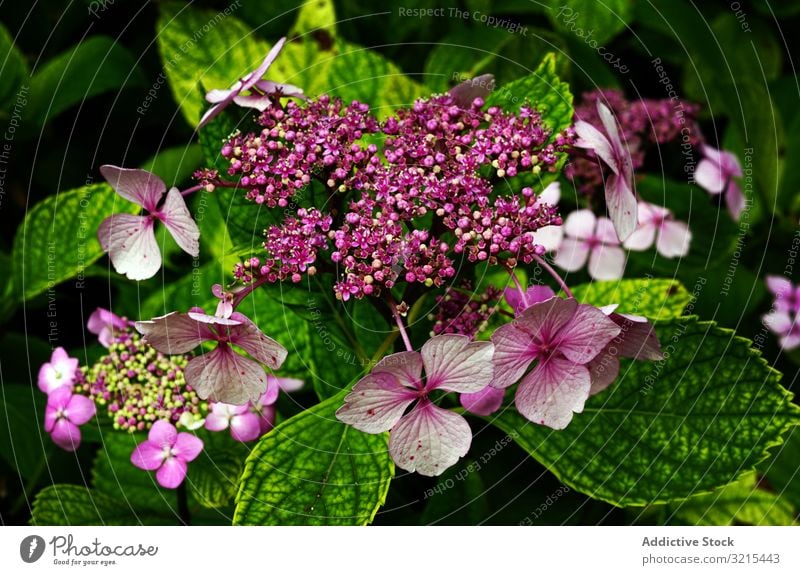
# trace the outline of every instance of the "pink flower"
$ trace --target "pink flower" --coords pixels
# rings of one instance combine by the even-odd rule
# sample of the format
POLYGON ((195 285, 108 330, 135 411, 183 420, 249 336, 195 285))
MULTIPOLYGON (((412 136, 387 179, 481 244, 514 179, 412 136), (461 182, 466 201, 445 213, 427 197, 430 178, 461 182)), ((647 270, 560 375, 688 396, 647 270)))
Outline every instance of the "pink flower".
MULTIPOLYGON (((259 436, 263 435, 272 429, 275 423, 276 415, 275 403, 277 399, 277 393, 272 397, 270 397, 270 390, 268 387, 268 391, 264 394, 255 402, 251 402, 250 410, 258 417, 259 430, 259 436)), ((279 379, 268 375, 268 379, 279 379)))
POLYGON ((621 140, 616 122, 611 111, 598 100, 597 110, 607 136, 586 121, 577 121, 573 127, 578 138, 574 146, 592 150, 613 172, 605 183, 605 198, 609 213, 617 234, 621 240, 625 239, 636 229, 637 219, 637 204, 633 186, 633 169, 630 153, 621 140))
POLYGON ((257 69, 238 80, 228 90, 214 89, 207 93, 206 100, 214 105, 204 114, 199 123, 198 128, 203 127, 232 102, 242 107, 253 108, 262 112, 271 106, 272 100, 269 96, 278 95, 304 98, 302 89, 290 84, 282 84, 262 79, 264 75, 275 60, 284 46, 286 39, 285 37, 278 40, 257 69), (251 92, 247 95, 241 95, 247 91, 251 92))
POLYGON ((744 208, 744 197, 738 184, 734 179, 743 175, 740 163, 735 155, 729 152, 715 149, 703 144, 702 149, 704 157, 697 166, 694 175, 697 184, 712 194, 716 195, 725 192, 725 200, 732 218, 738 220, 744 208))
POLYGON ((46 432, 50 434, 53 440, 58 446, 67 451, 74 451, 79 447, 81 440, 81 433, 78 426, 85 424, 95 415, 96 409, 95 404, 88 398, 81 395, 73 394, 70 387, 60 387, 51 391, 49 395, 45 412, 44 427, 46 432))
POLYGON ((229 428, 233 439, 244 443, 259 438, 261 429, 259 416, 252 412, 249 404, 239 406, 218 402, 211 404, 211 411, 206 418, 205 428, 211 431, 221 431, 229 428))
POLYGON ((203 449, 203 441, 192 434, 184 432, 178 433, 175 427, 166 420, 158 420, 152 426, 148 434, 148 439, 137 446, 131 456, 131 463, 141 469, 150 471, 157 470, 156 479, 162 487, 170 489, 177 488, 184 480, 187 470, 187 463, 195 459, 203 449))
POLYGON ((587 364, 590 371, 591 381, 590 395, 595 395, 609 386, 616 378, 619 372, 620 366, 618 356, 640 360, 658 361, 664 358, 654 327, 646 317, 634 315, 613 313, 618 304, 613 304, 599 308, 621 329, 620 334, 613 339, 598 355, 587 364))
MULTIPOLYGON (((548 225, 538 229, 534 233, 536 243, 544 247, 546 252, 553 252, 558 250, 563 237, 563 229, 561 225, 548 225)), ((541 206, 546 205, 555 207, 559 204, 561 194, 559 181, 554 181, 547 186, 538 196, 534 206, 541 206)))
POLYGON ((649 249, 655 241, 658 253, 667 258, 682 257, 688 253, 692 235, 686 223, 675 220, 671 212, 666 208, 645 202, 640 202, 638 209, 638 227, 625 241, 623 245, 627 250, 642 251, 649 249))
POLYGON ((768 289, 775 297, 774 307, 780 311, 790 311, 794 313, 800 312, 800 286, 793 285, 791 281, 784 277, 780 276, 771 275, 766 277, 766 281, 768 289))
POLYGON ((78 359, 69 357, 67 353, 63 347, 58 347, 53 351, 49 362, 43 364, 40 368, 38 375, 38 386, 40 390, 47 394, 49 394, 55 390, 65 387, 71 390, 73 386, 75 376, 78 371, 78 359))
POLYGON ((154 276, 161 265, 161 256, 154 232, 155 222, 160 221, 165 225, 180 248, 194 257, 199 256, 199 229, 194 221, 178 188, 170 188, 162 205, 158 205, 167 190, 164 182, 155 175, 141 169, 126 169, 110 165, 105 165, 100 168, 102 174, 120 196, 144 208, 147 215, 116 214, 104 219, 98 230, 98 236, 103 250, 108 253, 116 271, 133 280, 143 280, 154 276))
POLYGON ((92 333, 98 336, 98 340, 104 347, 108 348, 115 331, 125 330, 134 324, 123 317, 118 316, 112 312, 106 309, 98 307, 90 316, 87 325, 88 330, 92 333))
POLYGON ((767 287, 775 296, 772 310, 763 317, 764 324, 779 337, 779 342, 782 348, 788 351, 800 346, 800 325, 797 321, 798 313, 800 313, 800 286, 793 285, 791 281, 781 276, 769 275, 766 279, 767 287))
POLYGON ((145 336, 145 341, 161 352, 169 354, 187 353, 206 341, 215 341, 219 345, 212 351, 195 357, 189 361, 185 371, 186 382, 194 388, 200 398, 235 405, 242 405, 251 400, 256 400, 267 390, 268 382, 266 374, 260 363, 274 370, 281 366, 287 355, 287 350, 274 340, 264 335, 250 319, 238 312, 233 312, 229 319, 208 315, 200 308, 192 308, 187 314, 175 312, 147 321, 136 322, 136 329, 145 336), (257 361, 236 353, 231 345, 241 348, 257 361))
POLYGON ((235 296, 235 292, 224 290, 221 284, 214 284, 212 287, 212 294, 220 300, 217 306, 215 313, 216 316, 224 318, 229 318, 234 310, 233 301, 235 296))
POLYGON ((467 422, 462 416, 437 406, 431 401, 429 394, 435 390, 469 393, 479 392, 489 384, 492 378, 492 344, 488 342, 470 342, 470 338, 460 335, 446 334, 433 337, 423 345, 421 352, 401 352, 385 357, 374 368, 371 373, 358 381, 345 399, 345 403, 336 413, 338 419, 366 433, 382 433, 390 430, 389 451, 396 464, 403 469, 429 476, 438 475, 467 453, 471 442, 471 431, 467 422), (406 414, 407 408, 415 403, 414 407, 406 414))
POLYGON ((491 339, 495 346, 493 387, 505 388, 521 380, 516 392, 515 403, 519 412, 531 421, 557 429, 566 428, 575 413, 581 412, 590 392, 592 381, 588 365, 622 330, 599 309, 589 305, 579 304, 576 300, 554 297, 526 308, 513 322, 497 328, 491 339), (528 373, 528 369, 535 360, 536 366, 528 373))
POLYGON ((504 294, 505 300, 514 311, 516 315, 520 315, 528 306, 545 301, 556 295, 550 287, 543 285, 534 285, 528 287, 524 295, 520 290, 514 287, 509 287, 505 289, 504 294))
POLYGON ((597 280, 609 280, 622 278, 625 265, 625 255, 611 221, 604 217, 598 218, 588 209, 573 211, 567 218, 564 227, 566 236, 562 241, 554 260, 555 264, 567 271, 576 271, 582 268, 588 260, 588 271, 590 276, 597 280))
POLYGON ((487 416, 495 412, 501 407, 505 393, 505 389, 500 389, 487 385, 483 390, 473 393, 462 393, 459 398, 461 405, 468 411, 476 415, 483 416, 487 416))

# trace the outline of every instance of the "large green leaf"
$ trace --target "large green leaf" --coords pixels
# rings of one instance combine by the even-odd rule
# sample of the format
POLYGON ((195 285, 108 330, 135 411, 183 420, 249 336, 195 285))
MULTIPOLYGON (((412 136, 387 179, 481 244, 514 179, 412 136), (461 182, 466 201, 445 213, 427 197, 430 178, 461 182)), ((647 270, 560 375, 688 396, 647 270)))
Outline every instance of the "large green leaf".
POLYGON ((99 491, 82 486, 57 484, 47 487, 38 493, 33 502, 31 524, 40 526, 111 525, 128 525, 133 524, 156 525, 164 524, 167 518, 150 514, 137 515, 134 523, 129 510, 116 499, 99 491))
POLYGON ((141 166, 142 169, 152 172, 161 178, 168 187, 185 183, 196 169, 202 166, 204 158, 203 150, 199 144, 186 144, 188 145, 162 149, 141 166))
MULTIPOLYGON (((41 125, 74 105, 81 103, 94 96, 109 91, 145 85, 146 81, 133 56, 124 46, 112 38, 103 36, 92 36, 74 47, 50 60, 34 73, 31 80, 30 97, 25 115, 41 125)), ((27 135, 34 135, 29 130, 27 135)))
POLYGON ((83 281, 82 275, 86 268, 102 256, 103 252, 97 237, 97 229, 103 220, 114 213, 125 212, 135 213, 139 208, 117 196, 107 184, 93 184, 51 196, 33 207, 17 230, 14 241, 12 261, 16 293, 25 299, 29 299, 66 280, 75 277, 77 285, 83 281))
POLYGON ((239 480, 249 449, 247 445, 234 441, 226 431, 221 433, 206 433, 203 438, 205 443, 203 452, 190 464, 187 479, 188 488, 197 502, 204 507, 214 509, 226 506, 232 502, 237 490, 239 480))
MULTIPOLYGON (((43 417, 46 398, 39 390, 28 385, 9 384, 5 373, 6 363, 0 370, 0 440, 0 456, 24 478, 31 478, 44 467, 45 463, 53 448, 49 437, 40 426, 30 422, 37 422, 43 417)), ((25 349, 18 349, 16 358, 25 353, 25 349)), ((3 346, 10 343, 7 336, 3 341, 3 346)))
POLYGON ((334 414, 343 401, 343 392, 285 421, 259 441, 247 460, 237 496, 234 524, 259 525, 361 525, 370 523, 385 499, 394 471, 394 465, 388 453, 388 434, 368 435, 338 421, 334 414))
POLYGON ((11 115, 7 108, 12 108, 17 90, 22 87, 28 73, 27 65, 23 56, 14 44, 12 37, 4 25, 0 24, 0 114, 11 115))
POLYGON ((606 0, 599 2, 595 0, 550 0, 550 9, 548 15, 556 28, 562 31, 564 35, 574 34, 588 43, 594 42, 594 45, 600 45, 624 30, 633 17, 633 4, 631 0, 606 0))
POLYGON ((768 456, 767 450, 779 443, 790 426, 800 423, 800 408, 790 402, 791 394, 778 384, 780 376, 750 346, 750 342, 712 323, 687 317, 660 324, 656 330, 667 359, 657 363, 637 362, 624 364, 618 382, 588 401, 583 413, 577 414, 567 429, 557 432, 530 422, 510 409, 491 421, 516 438, 517 443, 551 470, 565 484, 591 496, 621 506, 636 506, 687 498, 733 482, 768 456))
POLYGON ((639 315, 658 320, 672 319, 683 315, 683 311, 690 302, 692 297, 679 281, 667 279, 644 279, 626 279, 615 281, 594 282, 573 287, 572 291, 578 301, 598 306, 603 306, 611 304, 620 304, 616 311, 620 313, 639 315))
POLYGON ((760 466, 761 471, 766 474, 769 485, 778 493, 793 504, 796 510, 800 511, 800 427, 794 427, 787 437, 784 444, 775 449, 774 457, 760 466))

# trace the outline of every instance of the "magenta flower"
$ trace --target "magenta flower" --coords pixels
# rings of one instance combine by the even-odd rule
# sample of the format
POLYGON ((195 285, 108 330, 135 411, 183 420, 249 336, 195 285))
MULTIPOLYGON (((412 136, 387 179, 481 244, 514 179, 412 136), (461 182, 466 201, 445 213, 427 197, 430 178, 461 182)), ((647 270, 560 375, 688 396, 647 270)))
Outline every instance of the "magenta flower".
POLYGON ((229 428, 233 439, 242 442, 247 442, 259 438, 261 429, 260 416, 252 412, 249 404, 241 405, 240 406, 217 402, 211 404, 211 411, 206 418, 205 428, 211 431, 221 431, 229 428))
POLYGON ((520 314, 531 305, 545 301, 556 295, 550 287, 543 285, 534 285, 528 287, 525 292, 524 297, 520 290, 514 287, 507 287, 504 292, 504 297, 506 301, 514 311, 516 316, 520 314))
POLYGON ((797 321, 798 313, 800 313, 800 286, 793 285, 791 281, 781 276, 769 275, 766 279, 768 288, 775 296, 772 310, 762 318, 766 326, 778 336, 780 345, 783 349, 788 351, 800 346, 800 325, 797 321))
POLYGON ((789 311, 793 313, 800 313, 800 286, 795 286, 791 281, 786 278, 781 276, 769 275, 766 279, 767 286, 770 292, 775 296, 774 307, 780 311, 789 311))
POLYGON ((141 469, 150 471, 157 470, 156 479, 162 487, 170 489, 177 488, 183 481, 187 472, 187 464, 196 458, 201 452, 204 445, 201 439, 192 434, 184 432, 178 433, 175 427, 166 420, 158 420, 152 426, 148 434, 148 439, 137 446, 131 456, 131 463, 141 469))
POLYGON ((133 323, 122 317, 118 316, 112 312, 106 309, 98 307, 90 316, 87 323, 87 327, 90 332, 98 336, 98 340, 104 347, 108 348, 114 335, 114 332, 124 330, 133 325, 133 323))
POLYGON ((493 345, 488 342, 471 342, 467 336, 448 334, 433 337, 423 345, 421 352, 399 352, 383 358, 373 369, 371 373, 358 381, 345 399, 345 404, 335 413, 338 419, 366 433, 382 433, 390 430, 389 451, 396 464, 403 469, 429 476, 438 475, 467 453, 471 442, 471 431, 467 422, 462 416, 437 406, 431 401, 430 394, 436 390, 469 393, 479 392, 489 384, 492 378, 492 363, 493 345), (413 408, 406 413, 407 408, 413 404, 413 408))
POLYGON ((101 173, 120 196, 144 208, 147 215, 115 214, 105 219, 98 228, 98 236, 103 250, 108 253, 115 270, 133 280, 143 280, 154 276, 161 265, 161 256, 154 232, 155 222, 160 221, 165 225, 180 248, 194 257, 199 256, 199 229, 194 221, 178 188, 170 188, 163 203, 159 205, 166 191, 165 183, 155 175, 141 169, 126 169, 110 165, 100 166, 101 173))
POLYGON ((251 320, 239 312, 233 312, 229 319, 208 315, 200 308, 192 308, 187 314, 175 312, 147 321, 136 322, 136 329, 145 336, 145 341, 161 352, 171 354, 187 353, 206 341, 215 341, 218 345, 214 350, 195 357, 188 364, 185 371, 186 382, 194 388, 200 398, 235 405, 242 405, 251 400, 256 400, 267 390, 268 384, 266 373, 260 363, 274 370, 278 369, 286 358, 287 350, 277 342, 263 334, 251 320), (232 348, 233 344, 246 352, 254 359, 240 355, 232 348))
POLYGON ((473 393, 464 393, 460 394, 459 400, 462 406, 468 411, 476 415, 483 416, 487 416, 495 412, 501 407, 505 394, 505 390, 494 387, 488 384, 483 390, 473 393))
POLYGON ((63 386, 51 391, 49 395, 45 412, 44 427, 46 432, 50 434, 53 440, 58 446, 67 451, 74 451, 79 447, 81 440, 81 433, 79 427, 89 421, 96 413, 95 403, 85 396, 73 394, 70 387, 63 386))
POLYGON ((605 198, 609 213, 618 237, 623 241, 635 230, 637 222, 637 203, 633 187, 633 169, 630 153, 620 138, 617 124, 611 110, 598 100, 597 110, 606 133, 604 134, 588 122, 582 121, 575 122, 574 129, 579 138, 574 145, 578 147, 592 150, 613 172, 605 183, 605 198))
POLYGON ((733 153, 716 149, 703 144, 702 149, 704 157, 697 166, 694 176, 698 185, 715 195, 725 192, 725 200, 732 218, 738 220, 744 208, 744 197, 738 183, 734 178, 739 178, 743 175, 741 166, 737 158, 733 153))
POLYGON ((603 217, 597 218, 588 208, 571 212, 564 225, 565 236, 555 256, 554 263, 563 269, 569 271, 576 271, 582 268, 588 260, 588 271, 590 276, 597 280, 609 280, 622 278, 625 265, 625 255, 612 223, 608 218, 603 217))
POLYGON ((78 371, 78 359, 69 357, 66 351, 62 346, 54 349, 51 355, 50 361, 41 365, 38 375, 38 386, 40 390, 47 394, 49 394, 55 390, 65 387, 71 390, 73 386, 75 377, 78 371))
POLYGON ((623 245, 627 250, 642 251, 649 249, 655 241, 658 253, 667 258, 682 257, 688 253, 692 235, 686 223, 675 220, 671 212, 666 208, 645 202, 640 202, 638 209, 638 227, 625 241, 623 245))
MULTIPOLYGON (((268 391, 263 394, 256 402, 251 402, 250 408, 252 413, 256 415, 258 419, 259 429, 259 436, 263 435, 272 429, 275 425, 276 415, 275 401, 277 400, 277 393, 272 397, 270 397, 270 390, 268 387, 268 391)), ((268 376, 268 379, 278 379, 273 376, 268 376)))
POLYGON ((299 87, 289 84, 282 84, 263 79, 264 75, 275 60, 284 46, 286 39, 285 37, 278 40, 257 69, 238 80, 228 90, 214 89, 209 91, 206 96, 206 100, 214 105, 204 114, 199 123, 198 128, 202 127, 219 114, 232 102, 242 107, 253 108, 262 112, 271 106, 272 100, 271 96, 278 95, 304 98, 303 91, 299 87), (245 96, 241 94, 247 91, 251 92, 245 96))
POLYGON ((503 389, 520 381, 514 401, 519 412, 531 421, 557 429, 565 429, 575 413, 581 412, 592 385, 589 364, 622 330, 599 309, 589 305, 579 304, 576 300, 554 297, 528 307, 512 322, 497 329, 491 339, 495 346, 493 386, 503 389), (536 365, 528 374, 528 369, 535 360, 536 365))

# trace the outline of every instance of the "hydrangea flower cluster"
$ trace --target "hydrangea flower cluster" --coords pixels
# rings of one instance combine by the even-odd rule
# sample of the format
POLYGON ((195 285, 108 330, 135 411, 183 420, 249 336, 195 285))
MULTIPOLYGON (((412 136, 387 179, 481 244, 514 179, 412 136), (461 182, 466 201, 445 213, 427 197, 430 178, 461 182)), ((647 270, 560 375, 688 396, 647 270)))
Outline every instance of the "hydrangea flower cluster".
POLYGON ((500 289, 490 286, 482 293, 473 293, 471 282, 465 281, 458 287, 451 287, 446 289, 445 293, 436 297, 436 313, 429 316, 434 323, 431 335, 452 334, 459 334, 473 338, 487 326, 489 318, 495 313, 496 306, 503 293, 500 289))

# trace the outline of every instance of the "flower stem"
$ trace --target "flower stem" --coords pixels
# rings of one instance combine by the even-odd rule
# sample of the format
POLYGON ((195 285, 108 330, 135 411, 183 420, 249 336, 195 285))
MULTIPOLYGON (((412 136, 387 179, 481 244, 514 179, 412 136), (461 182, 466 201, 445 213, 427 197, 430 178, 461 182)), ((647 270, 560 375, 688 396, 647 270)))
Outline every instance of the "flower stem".
POLYGON ((201 184, 198 185, 194 186, 193 186, 181 192, 181 195, 185 197, 195 192, 205 189, 205 185, 201 184))
POLYGON ((397 310, 396 306, 394 302, 390 302, 391 310, 396 322, 401 336, 406 347, 407 351, 415 351, 411 343, 405 327, 401 317, 397 310))
POLYGON ((547 263, 544 259, 537 255, 533 255, 534 260, 553 277, 568 297, 572 298, 574 297, 571 291, 567 285, 557 272, 547 263))
POLYGON ((524 309, 530 305, 528 303, 526 289, 522 286, 512 268, 507 268, 507 270, 516 287, 520 293, 524 309))

